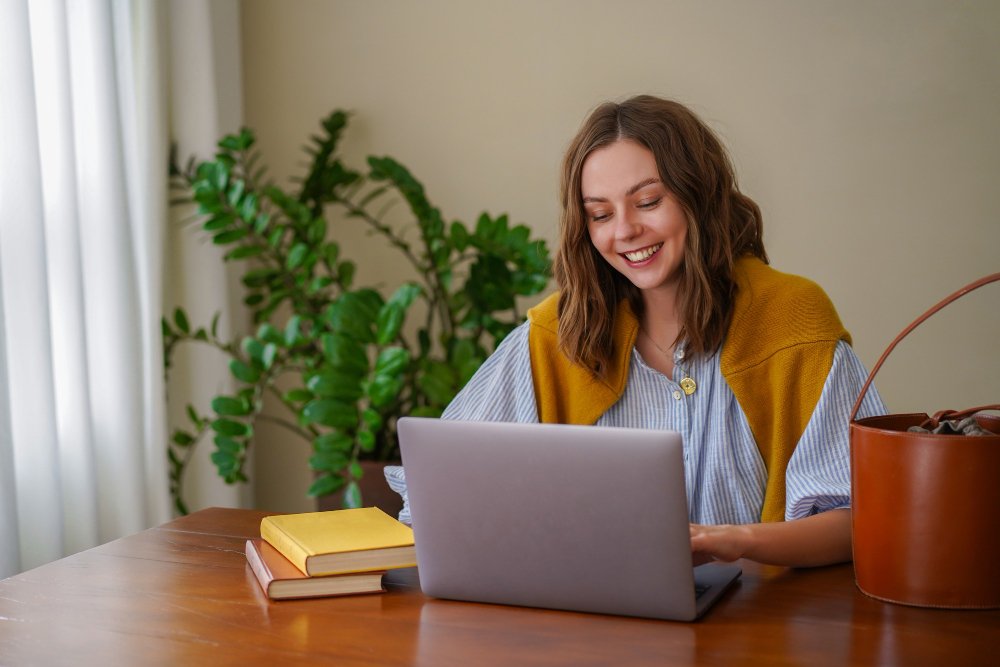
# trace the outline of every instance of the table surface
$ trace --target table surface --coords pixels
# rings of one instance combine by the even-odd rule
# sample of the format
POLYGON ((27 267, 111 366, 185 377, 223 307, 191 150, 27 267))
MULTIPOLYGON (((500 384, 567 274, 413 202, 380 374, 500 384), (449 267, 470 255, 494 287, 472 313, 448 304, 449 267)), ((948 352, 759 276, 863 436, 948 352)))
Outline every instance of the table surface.
POLYGON ((746 563, 741 581, 700 622, 684 623, 439 600, 421 594, 414 569, 387 574, 387 594, 268 602, 244 558, 245 539, 258 535, 261 511, 210 508, 0 581, 0 665, 225 664, 458 665, 758 664, 763 665, 954 665, 987 663, 994 659, 1000 634, 1000 611, 956 611, 923 609, 887 604, 870 599, 856 589, 850 565, 801 571, 746 563))

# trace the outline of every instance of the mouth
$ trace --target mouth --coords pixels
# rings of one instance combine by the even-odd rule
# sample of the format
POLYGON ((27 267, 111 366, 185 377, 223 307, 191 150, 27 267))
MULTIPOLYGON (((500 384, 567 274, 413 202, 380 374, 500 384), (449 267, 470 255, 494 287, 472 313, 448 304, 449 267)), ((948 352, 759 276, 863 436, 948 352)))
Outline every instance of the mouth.
POLYGON ((660 250, 663 245, 662 242, 648 247, 633 251, 622 253, 620 254, 632 263, 640 263, 647 260, 660 250))

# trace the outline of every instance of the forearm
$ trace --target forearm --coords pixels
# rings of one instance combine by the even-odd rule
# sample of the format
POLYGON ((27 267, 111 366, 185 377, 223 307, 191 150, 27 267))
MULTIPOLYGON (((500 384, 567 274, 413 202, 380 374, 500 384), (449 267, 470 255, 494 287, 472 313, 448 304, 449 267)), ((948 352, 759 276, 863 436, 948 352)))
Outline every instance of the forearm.
POLYGON ((851 509, 829 511, 801 519, 784 522, 750 524, 738 526, 692 526, 692 548, 694 552, 721 560, 734 560, 738 558, 745 558, 762 563, 796 567, 811 567, 849 561, 852 557, 851 542, 851 509))

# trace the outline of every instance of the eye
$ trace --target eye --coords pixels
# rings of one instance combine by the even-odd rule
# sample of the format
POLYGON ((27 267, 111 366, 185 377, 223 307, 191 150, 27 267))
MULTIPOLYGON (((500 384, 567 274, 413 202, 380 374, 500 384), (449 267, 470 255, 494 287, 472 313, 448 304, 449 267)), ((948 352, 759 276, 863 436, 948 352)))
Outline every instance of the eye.
POLYGON ((588 211, 587 215, 592 222, 601 222, 610 218, 610 213, 603 211, 588 211))
POLYGON ((651 200, 642 201, 637 204, 638 207, 642 209, 651 209, 655 207, 662 201, 662 197, 658 197, 651 200))

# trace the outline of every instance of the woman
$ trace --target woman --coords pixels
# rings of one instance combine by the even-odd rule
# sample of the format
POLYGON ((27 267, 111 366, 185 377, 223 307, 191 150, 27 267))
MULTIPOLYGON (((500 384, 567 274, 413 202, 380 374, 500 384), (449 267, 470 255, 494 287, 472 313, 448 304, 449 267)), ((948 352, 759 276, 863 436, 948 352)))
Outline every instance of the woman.
MULTIPOLYGON (((739 191, 727 153, 710 129, 683 105, 649 96, 639 96, 619 104, 605 103, 591 114, 569 147, 563 163, 561 233, 554 271, 560 291, 529 311, 529 320, 509 335, 446 410, 445 419, 537 421, 678 430, 683 436, 692 543, 696 562, 745 558, 780 565, 813 566, 850 560, 851 548, 848 414, 866 374, 829 299, 815 283, 770 269, 763 244, 761 215, 756 203, 739 191)), ((885 412, 879 398, 871 391, 859 416, 885 412)))

